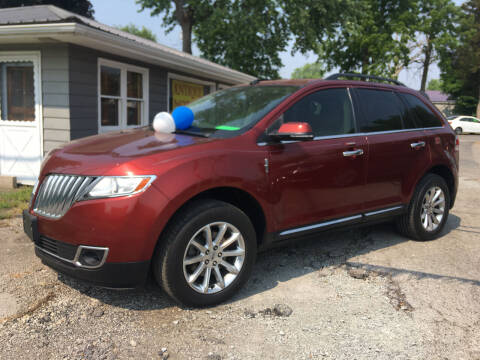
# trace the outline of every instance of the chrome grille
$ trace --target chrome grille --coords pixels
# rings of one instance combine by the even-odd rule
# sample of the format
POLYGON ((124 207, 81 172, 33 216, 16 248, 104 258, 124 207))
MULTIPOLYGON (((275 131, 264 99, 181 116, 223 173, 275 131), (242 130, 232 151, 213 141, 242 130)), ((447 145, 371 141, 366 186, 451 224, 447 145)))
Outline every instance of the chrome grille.
POLYGON ((95 177, 91 177, 71 175, 60 175, 56 174, 47 176, 40 187, 35 201, 34 212, 45 217, 56 218, 60 218, 68 211, 75 201, 80 198, 95 179, 95 177))

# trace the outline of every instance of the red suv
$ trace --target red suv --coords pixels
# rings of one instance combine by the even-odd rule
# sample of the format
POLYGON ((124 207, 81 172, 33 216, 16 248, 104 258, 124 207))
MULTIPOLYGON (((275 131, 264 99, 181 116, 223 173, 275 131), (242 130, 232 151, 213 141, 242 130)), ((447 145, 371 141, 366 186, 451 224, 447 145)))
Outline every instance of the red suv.
POLYGON ((458 140, 443 116, 423 95, 404 86, 351 80, 348 74, 341 74, 344 79, 257 81, 249 85, 230 88, 204 97, 188 105, 194 114, 194 123, 190 128, 170 134, 156 132, 147 127, 94 136, 73 142, 50 153, 44 161, 38 183, 33 192, 31 208, 24 213, 24 228, 35 243, 35 251, 44 263, 62 273, 103 286, 125 288, 141 285, 150 271, 170 297, 186 305, 199 306, 216 304, 232 296, 250 276, 257 251, 274 243, 328 229, 395 219, 401 233, 410 239, 427 240, 437 237, 442 231, 456 196, 458 180, 458 140))

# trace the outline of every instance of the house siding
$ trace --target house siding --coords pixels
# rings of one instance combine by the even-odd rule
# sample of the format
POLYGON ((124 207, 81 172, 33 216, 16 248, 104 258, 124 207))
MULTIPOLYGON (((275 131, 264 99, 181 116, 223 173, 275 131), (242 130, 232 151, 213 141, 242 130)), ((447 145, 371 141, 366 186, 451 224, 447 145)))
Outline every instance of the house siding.
MULTIPOLYGON (((55 43, 57 44, 28 44, 2 45, 2 51, 41 51, 41 57, 43 124, 43 148, 44 156, 50 151, 69 141, 87 136, 98 134, 98 59, 102 58, 146 68, 149 70, 149 122, 153 121, 155 114, 168 109, 167 100, 167 79, 168 69, 140 61, 122 57, 76 45, 55 43)), ((186 73, 170 71, 173 73, 208 81, 212 80, 186 73)))
POLYGON ((98 59, 101 58, 146 68, 149 70, 149 111, 148 118, 150 123, 158 112, 167 110, 167 70, 163 68, 131 59, 121 57, 79 46, 74 45, 70 45, 69 50, 70 108, 70 118, 71 140, 98 133, 98 59))
POLYGON ((2 45, 2 51, 41 51, 41 57, 42 98, 43 112, 43 125, 44 155, 53 149, 65 142, 70 140, 70 131, 69 90, 69 75, 68 44, 18 44, 14 45, 2 45))

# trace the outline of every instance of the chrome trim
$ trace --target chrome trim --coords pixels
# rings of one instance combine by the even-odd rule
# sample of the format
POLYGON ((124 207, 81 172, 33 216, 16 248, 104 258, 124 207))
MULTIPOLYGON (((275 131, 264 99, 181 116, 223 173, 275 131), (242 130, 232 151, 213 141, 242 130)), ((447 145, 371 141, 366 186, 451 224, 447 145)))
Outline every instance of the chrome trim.
POLYGON ((73 264, 78 267, 82 268, 91 269, 96 269, 102 267, 106 261, 109 252, 109 248, 107 247, 99 247, 89 246, 79 245, 77 251, 73 260, 73 264), (85 250, 83 249, 90 250, 99 250, 104 252, 104 256, 103 257, 98 265, 92 266, 84 265, 79 262, 79 258, 81 254, 82 250, 85 250))
POLYGON ((415 149, 420 148, 426 147, 424 146, 426 145, 425 141, 418 141, 420 142, 412 143, 410 144, 411 148, 415 149))
POLYGON ((83 189, 83 187, 87 185, 95 179, 94 177, 87 177, 80 175, 54 174, 49 174, 43 181, 38 188, 36 197, 33 206, 33 211, 38 215, 49 218, 56 219, 61 218, 70 208, 76 200, 78 195, 83 189))
POLYGON ((69 260, 55 254, 36 245, 35 246, 36 248, 49 255, 63 261, 71 264, 79 268, 91 269, 95 269, 99 268, 104 265, 109 252, 109 248, 105 247, 100 247, 84 246, 82 245, 78 246, 75 256, 73 260, 69 260), (81 264, 78 260, 83 249, 98 250, 104 250, 104 255, 101 261, 98 265, 94 266, 89 266, 81 264))
POLYGON ((369 212, 365 213, 366 218, 367 217, 375 215, 380 214, 397 210, 405 208, 404 207, 402 204, 401 206, 397 206, 385 209, 369 212))
POLYGON ((355 215, 353 216, 347 217, 339 219, 329 221, 316 224, 297 228, 289 230, 283 231, 278 235, 283 236, 299 232, 307 231, 310 230, 323 227, 334 224, 346 222, 362 218, 362 215, 355 215))
MULTIPOLYGON (((331 139, 350 137, 366 136, 373 135, 386 134, 406 132, 421 131, 443 129, 444 125, 439 127, 418 128, 410 129, 404 129, 387 131, 371 132, 365 132, 349 134, 344 134, 324 136, 320 136, 314 137, 311 141, 331 139)), ((261 146, 271 145, 271 143, 265 142, 260 142, 256 145, 261 146)), ((298 141, 282 141, 279 143, 283 144, 295 142, 300 142, 298 141)))
POLYGON ((355 149, 357 150, 348 151, 344 151, 343 154, 344 157, 359 156, 364 154, 364 153, 363 149, 355 149))

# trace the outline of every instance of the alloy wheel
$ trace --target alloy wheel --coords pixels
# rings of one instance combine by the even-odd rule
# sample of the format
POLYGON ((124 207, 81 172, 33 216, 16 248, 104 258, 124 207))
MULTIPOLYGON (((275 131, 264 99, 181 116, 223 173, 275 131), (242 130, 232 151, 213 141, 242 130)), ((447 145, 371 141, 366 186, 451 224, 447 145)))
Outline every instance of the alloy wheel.
POLYGON ((245 256, 245 242, 243 237, 239 230, 231 224, 226 222, 217 222, 206 225, 196 232, 187 245, 184 255, 183 262, 183 270, 186 281, 191 288, 200 293, 207 294, 217 293, 228 287, 237 277, 243 267, 245 256))
POLYGON ((421 222, 424 229, 429 232, 435 231, 440 225, 443 219, 445 211, 445 196, 443 191, 439 186, 434 186, 429 188, 425 194, 422 202, 421 215, 421 222))

